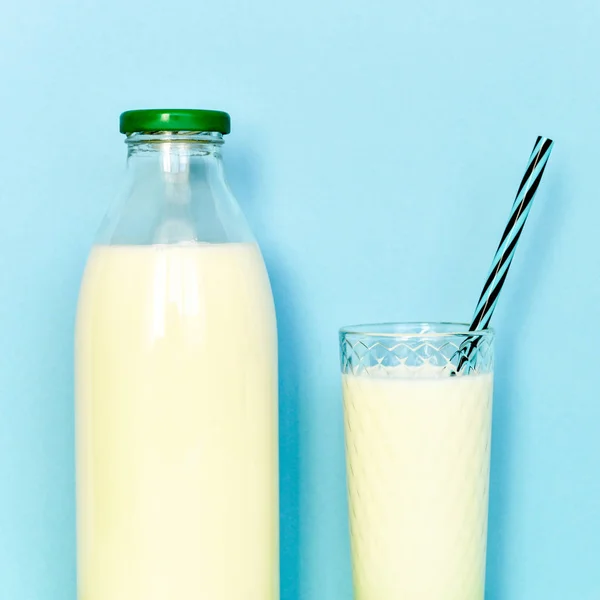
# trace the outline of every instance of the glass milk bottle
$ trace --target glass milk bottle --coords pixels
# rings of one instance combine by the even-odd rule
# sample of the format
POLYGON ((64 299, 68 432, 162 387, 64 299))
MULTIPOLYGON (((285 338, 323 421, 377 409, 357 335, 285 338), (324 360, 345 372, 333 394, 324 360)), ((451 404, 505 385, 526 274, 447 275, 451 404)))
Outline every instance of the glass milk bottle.
POLYGON ((88 260, 80 292, 76 338, 76 388, 78 555, 78 600, 276 600, 279 594, 278 531, 277 358, 275 314, 270 286, 262 255, 225 180, 221 156, 224 135, 231 131, 228 113, 199 110, 141 110, 121 114, 121 132, 127 135, 128 162, 126 182, 114 208, 108 213, 88 260))

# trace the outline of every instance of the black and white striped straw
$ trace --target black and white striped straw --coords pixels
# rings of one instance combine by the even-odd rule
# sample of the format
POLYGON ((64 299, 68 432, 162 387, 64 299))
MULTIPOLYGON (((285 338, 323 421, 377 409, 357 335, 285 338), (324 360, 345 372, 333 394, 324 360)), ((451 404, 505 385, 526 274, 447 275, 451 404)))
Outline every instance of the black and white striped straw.
MULTIPOLYGON (((509 219, 502 236, 490 268, 489 273, 477 304, 469 331, 475 331, 487 328, 497 303, 500 292, 505 281, 520 237, 526 220, 529 214, 533 199, 537 191, 554 144, 551 139, 539 136, 536 141, 514 201, 509 219)), ((477 339, 472 337, 461 350, 462 355, 456 371, 460 371, 469 358, 476 347, 477 339)))

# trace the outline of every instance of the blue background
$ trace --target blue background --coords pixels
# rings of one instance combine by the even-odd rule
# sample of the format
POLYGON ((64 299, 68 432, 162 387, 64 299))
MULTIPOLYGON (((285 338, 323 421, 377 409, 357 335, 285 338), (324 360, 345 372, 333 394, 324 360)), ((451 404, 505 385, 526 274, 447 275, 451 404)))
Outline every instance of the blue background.
POLYGON ((0 600, 74 600, 75 594, 72 354, 73 323, 79 280, 95 230, 117 186, 126 154, 116 122, 123 109, 175 105, 226 109, 233 115, 234 131, 225 148, 230 181, 262 245, 270 269, 279 316, 281 354, 282 582, 283 600, 340 600, 351 596, 336 332, 339 325, 376 320, 469 320, 536 134, 554 137, 556 145, 494 319, 498 334, 488 581, 488 600, 599 599, 600 536, 599 265, 598 205, 600 8, 597 0, 411 1, 306 0, 300 3, 254 0, 154 2, 7 0, 0 15, 0 197, 1 201, 0 312, 3 352, 0 361, 0 600))

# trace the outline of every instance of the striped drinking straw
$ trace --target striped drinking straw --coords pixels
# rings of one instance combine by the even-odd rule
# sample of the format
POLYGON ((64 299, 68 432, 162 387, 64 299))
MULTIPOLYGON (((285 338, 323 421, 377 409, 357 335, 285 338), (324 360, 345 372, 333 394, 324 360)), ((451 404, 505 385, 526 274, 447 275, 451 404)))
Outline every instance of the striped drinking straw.
MULTIPOLYGON (((477 304, 469 330, 474 331, 487 328, 497 303, 500 292, 504 283, 526 220, 529 214, 532 202, 538 188, 553 147, 553 141, 548 138, 538 136, 516 195, 508 222, 504 231, 490 268, 488 276, 477 304)), ((459 350, 462 355, 457 368, 457 373, 469 359, 476 346, 477 338, 472 338, 465 341, 459 350)))

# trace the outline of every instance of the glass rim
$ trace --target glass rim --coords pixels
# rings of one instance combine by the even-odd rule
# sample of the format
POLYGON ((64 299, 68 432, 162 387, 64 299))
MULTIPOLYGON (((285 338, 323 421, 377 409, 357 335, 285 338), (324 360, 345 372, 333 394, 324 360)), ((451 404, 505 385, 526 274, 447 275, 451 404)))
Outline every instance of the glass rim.
POLYGON ((476 337, 493 339, 496 331, 492 328, 480 329, 469 331, 470 323, 439 321, 416 321, 414 322, 389 322, 351 325, 340 328, 339 333, 342 337, 352 336, 407 339, 423 338, 434 339, 456 337, 476 337))
POLYGON ((125 143, 130 145, 144 143, 171 142, 175 143, 194 142, 202 142, 223 145, 225 142, 223 135, 219 132, 203 131, 193 131, 189 130, 175 131, 162 130, 154 132, 133 132, 125 134, 125 143))

